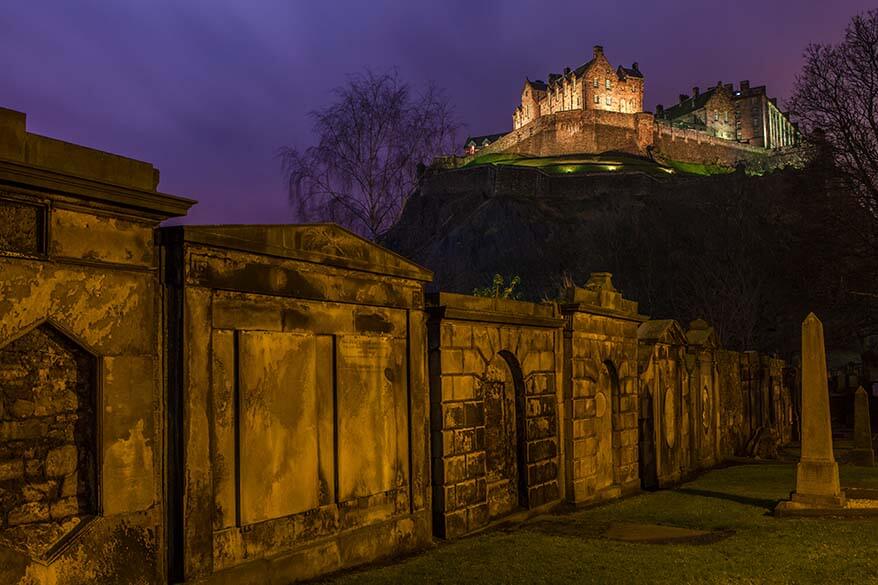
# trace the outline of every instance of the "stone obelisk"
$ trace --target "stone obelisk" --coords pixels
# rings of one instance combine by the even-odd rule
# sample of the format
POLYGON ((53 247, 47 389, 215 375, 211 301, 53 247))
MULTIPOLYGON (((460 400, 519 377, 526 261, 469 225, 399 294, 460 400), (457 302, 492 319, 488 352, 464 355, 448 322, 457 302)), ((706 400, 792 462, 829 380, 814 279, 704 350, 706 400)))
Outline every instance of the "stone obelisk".
POLYGON ((802 324, 802 425, 801 456, 796 475, 796 489, 792 496, 792 501, 809 507, 844 507, 844 496, 840 488, 838 468, 833 452, 823 328, 822 322, 811 312, 802 324))
POLYGON ((869 398, 867 393, 861 385, 855 393, 854 416, 854 448, 850 454, 851 460, 854 464, 864 466, 873 466, 875 461, 872 439, 869 404, 869 398))

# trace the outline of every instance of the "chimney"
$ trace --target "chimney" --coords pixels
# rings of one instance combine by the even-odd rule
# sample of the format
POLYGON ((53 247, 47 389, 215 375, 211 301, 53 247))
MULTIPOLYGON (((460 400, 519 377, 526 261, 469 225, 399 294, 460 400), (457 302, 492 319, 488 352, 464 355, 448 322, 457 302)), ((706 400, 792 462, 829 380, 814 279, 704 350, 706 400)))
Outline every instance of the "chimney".
POLYGON ((656 107, 656 115, 659 116, 663 115, 664 109, 662 104, 657 104, 656 107))
POLYGON ((679 94, 679 102, 682 103, 689 99, 689 96, 685 94, 679 94))
POLYGON ((640 71, 638 62, 634 62, 632 65, 632 70, 639 73, 640 71))
POLYGON ((565 67, 563 71, 564 71, 564 76, 569 75, 570 71, 571 71, 570 67, 565 67))
POLYGON ((698 97, 700 92, 700 88, 698 86, 694 86, 692 89, 692 93, 693 97, 698 97))
POLYGON ((603 55, 603 46, 599 45, 595 45, 593 48, 593 52, 595 59, 599 56, 603 55))
POLYGON ((740 83, 740 92, 745 93, 749 92, 749 80, 742 80, 740 83))

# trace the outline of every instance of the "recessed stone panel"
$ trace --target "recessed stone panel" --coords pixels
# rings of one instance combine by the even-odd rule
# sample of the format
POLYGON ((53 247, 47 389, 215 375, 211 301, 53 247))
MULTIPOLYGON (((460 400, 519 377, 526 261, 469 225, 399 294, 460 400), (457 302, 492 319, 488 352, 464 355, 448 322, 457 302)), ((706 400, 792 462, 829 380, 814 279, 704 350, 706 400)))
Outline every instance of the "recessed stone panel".
POLYGON ((45 208, 0 198, 0 251, 32 255, 44 253, 45 208))
POLYGON ((398 365, 404 362, 404 355, 395 355, 394 346, 389 336, 340 336, 337 341, 338 449, 339 501, 385 492, 394 488, 401 463, 398 456, 401 440, 407 447, 407 429, 398 427, 405 418, 401 414, 407 411, 405 400, 406 371, 398 365))
POLYGON ((319 506, 316 337, 306 334, 267 332, 239 332, 240 448, 240 491, 242 524, 249 524, 293 514, 319 506))

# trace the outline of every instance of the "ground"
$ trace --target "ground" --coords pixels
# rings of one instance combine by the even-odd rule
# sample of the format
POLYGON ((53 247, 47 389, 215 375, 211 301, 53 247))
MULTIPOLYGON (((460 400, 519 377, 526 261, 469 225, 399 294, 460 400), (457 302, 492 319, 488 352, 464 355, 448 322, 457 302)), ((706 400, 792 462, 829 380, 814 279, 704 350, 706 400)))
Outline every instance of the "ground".
MULTIPOLYGON (((549 584, 594 583, 693 583, 704 584, 753 583, 878 583, 878 553, 874 548, 878 519, 778 519, 769 514, 777 502, 787 497, 795 482, 794 462, 739 464, 709 472, 677 489, 643 494, 598 507, 543 515, 516 527, 496 529, 470 538, 439 545, 427 552, 389 565, 341 575, 324 583, 344 584, 469 583, 549 584), (630 523, 672 526, 712 532, 709 538, 691 538, 682 543, 646 544, 609 540, 606 533, 631 533, 630 523)), ((878 469, 840 465, 843 486, 878 488, 878 469)))

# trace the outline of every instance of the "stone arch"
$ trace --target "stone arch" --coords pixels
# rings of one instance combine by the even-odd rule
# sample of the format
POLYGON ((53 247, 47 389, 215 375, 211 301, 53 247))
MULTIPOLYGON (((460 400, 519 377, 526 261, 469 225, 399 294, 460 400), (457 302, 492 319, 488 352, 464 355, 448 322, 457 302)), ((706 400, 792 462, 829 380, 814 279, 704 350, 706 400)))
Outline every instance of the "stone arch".
POLYGON ((499 354, 505 361, 512 375, 513 387, 515 398, 516 453, 516 462, 518 471, 519 505, 525 508, 529 508, 528 491, 527 460, 527 438, 526 415, 527 411, 526 402, 526 391, 523 373, 519 362, 513 353, 502 349, 499 354))
POLYGON ((612 438, 611 442, 613 455, 614 483, 619 483, 617 475, 621 466, 621 426, 620 422, 621 408, 621 384, 618 370, 613 362, 608 359, 604 363, 608 373, 610 394, 609 398, 611 417, 612 438))
POLYGON ((642 488, 650 490, 658 488, 656 444, 655 439, 655 413, 654 398, 648 384, 641 387, 639 407, 639 423, 638 427, 639 445, 638 469, 642 488))
POLYGON ((485 415, 486 486, 489 518, 494 519, 501 517, 520 507, 527 507, 526 427, 525 422, 525 388, 522 370, 516 357, 511 352, 504 350, 497 353, 488 365, 482 387, 485 415))
POLYGON ((49 546, 61 536, 73 519, 95 514, 98 509, 97 477, 98 469, 97 433, 98 358, 82 344, 55 324, 45 321, 23 332, 0 348, 0 451, 0 529, 34 529, 34 538, 25 539, 37 550, 49 546))

